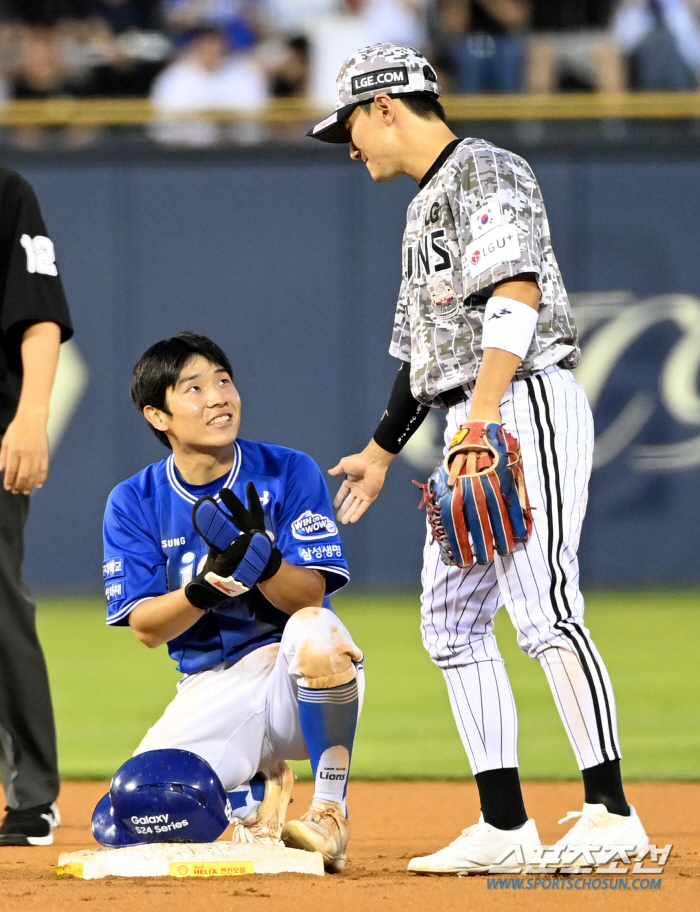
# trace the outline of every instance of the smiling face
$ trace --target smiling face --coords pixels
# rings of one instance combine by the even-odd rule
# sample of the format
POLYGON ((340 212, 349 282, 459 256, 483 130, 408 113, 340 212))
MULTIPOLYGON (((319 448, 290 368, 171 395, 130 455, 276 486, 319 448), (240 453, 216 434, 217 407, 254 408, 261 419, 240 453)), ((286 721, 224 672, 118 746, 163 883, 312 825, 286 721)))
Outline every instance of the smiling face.
POLYGON ((404 172, 400 162, 400 140, 395 126, 396 108, 396 101, 386 95, 378 95, 370 104, 356 107, 344 122, 350 134, 350 155, 352 159, 364 162, 373 180, 380 182, 392 180, 404 172))
POLYGON ((214 451, 230 445, 235 441, 239 430, 241 405, 240 397, 227 370, 200 355, 196 355, 186 362, 173 388, 168 389, 166 396, 166 411, 147 404, 143 411, 145 418, 158 430, 166 433, 175 453, 189 451, 214 451))

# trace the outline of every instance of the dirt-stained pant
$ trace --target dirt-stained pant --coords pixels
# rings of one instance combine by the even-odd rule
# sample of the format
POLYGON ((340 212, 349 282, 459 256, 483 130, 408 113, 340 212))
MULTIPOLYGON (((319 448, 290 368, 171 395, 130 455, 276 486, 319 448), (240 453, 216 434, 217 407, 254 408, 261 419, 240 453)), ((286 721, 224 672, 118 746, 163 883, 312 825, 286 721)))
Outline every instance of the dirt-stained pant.
POLYGON ((291 616, 284 630, 281 643, 262 646, 233 665, 223 663, 212 669, 187 676, 179 683, 177 695, 137 748, 135 754, 154 749, 175 748, 192 751, 208 761, 229 791, 246 782, 258 772, 275 766, 282 760, 308 759, 299 719, 297 686, 318 689, 341 686, 357 678, 361 705, 364 683, 361 652, 338 617, 327 608, 305 608, 291 616))

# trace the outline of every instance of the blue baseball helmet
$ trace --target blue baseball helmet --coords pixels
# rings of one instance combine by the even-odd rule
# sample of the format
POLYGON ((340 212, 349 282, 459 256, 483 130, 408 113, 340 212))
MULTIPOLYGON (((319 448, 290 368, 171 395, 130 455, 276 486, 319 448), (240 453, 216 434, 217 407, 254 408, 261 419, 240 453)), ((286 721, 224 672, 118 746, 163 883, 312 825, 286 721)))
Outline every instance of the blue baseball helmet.
POLYGON ((231 806, 226 792, 218 776, 207 762, 192 752, 176 749, 162 749, 141 753, 131 758, 119 768, 112 780, 109 793, 102 798, 96 807, 92 819, 92 834, 100 844, 112 848, 155 842, 210 842, 216 840, 224 831, 232 818, 231 806))

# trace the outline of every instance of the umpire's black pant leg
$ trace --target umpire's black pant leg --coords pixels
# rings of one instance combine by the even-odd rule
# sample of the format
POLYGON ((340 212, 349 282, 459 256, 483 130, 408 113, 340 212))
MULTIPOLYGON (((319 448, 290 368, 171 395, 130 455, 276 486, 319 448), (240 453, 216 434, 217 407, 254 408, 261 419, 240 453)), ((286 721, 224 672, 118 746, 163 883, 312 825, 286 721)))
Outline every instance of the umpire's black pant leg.
POLYGON ((0 486, 0 774, 5 789, 8 806, 20 809, 53 802, 58 794, 59 784, 54 720, 46 665, 36 630, 36 607, 22 579, 22 567, 24 555, 24 532, 29 510, 29 496, 10 494, 0 486))

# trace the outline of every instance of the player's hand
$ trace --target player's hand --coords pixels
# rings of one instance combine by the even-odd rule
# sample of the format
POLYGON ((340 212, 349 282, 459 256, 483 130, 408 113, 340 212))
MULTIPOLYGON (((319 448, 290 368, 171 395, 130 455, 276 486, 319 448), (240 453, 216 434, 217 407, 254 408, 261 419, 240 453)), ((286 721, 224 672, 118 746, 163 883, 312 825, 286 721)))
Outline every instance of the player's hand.
POLYGON ((185 596, 192 605, 204 611, 213 609, 227 599, 241 595, 253 587, 269 561, 273 550, 270 540, 263 533, 243 533, 223 552, 211 547, 204 566, 198 575, 185 586, 185 596), (241 567, 245 560, 247 566, 241 567))
POLYGON ((35 488, 42 488, 47 476, 49 463, 49 445, 46 427, 47 419, 44 413, 37 416, 18 412, 6 431, 0 449, 0 472, 4 471, 3 488, 16 494, 28 494, 35 488))
POLYGON ((381 448, 373 442, 361 453, 345 457, 334 467, 328 473, 334 476, 345 474, 345 478, 332 504, 337 511, 337 520, 343 524, 354 523, 362 516, 377 497, 383 486, 387 470, 394 456, 381 448))

